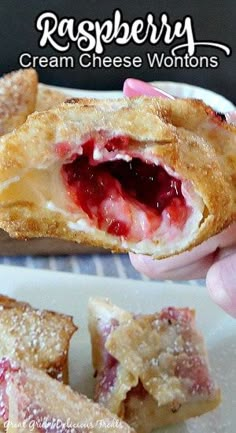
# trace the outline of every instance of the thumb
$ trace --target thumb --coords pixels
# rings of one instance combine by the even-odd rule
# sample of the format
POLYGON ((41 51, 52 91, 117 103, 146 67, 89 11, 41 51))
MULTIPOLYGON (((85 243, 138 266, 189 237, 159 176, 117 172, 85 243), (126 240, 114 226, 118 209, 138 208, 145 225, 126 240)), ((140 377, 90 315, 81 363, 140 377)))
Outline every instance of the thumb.
POLYGON ((231 112, 226 113, 226 116, 225 114, 227 122, 231 123, 236 124, 236 111, 233 111, 231 112))
POLYGON ((224 254, 224 258, 219 258, 211 267, 207 273, 206 284, 209 291, 210 295, 214 301, 216 303, 228 313, 234 317, 236 317, 236 253, 235 249, 227 252, 228 255, 224 254))

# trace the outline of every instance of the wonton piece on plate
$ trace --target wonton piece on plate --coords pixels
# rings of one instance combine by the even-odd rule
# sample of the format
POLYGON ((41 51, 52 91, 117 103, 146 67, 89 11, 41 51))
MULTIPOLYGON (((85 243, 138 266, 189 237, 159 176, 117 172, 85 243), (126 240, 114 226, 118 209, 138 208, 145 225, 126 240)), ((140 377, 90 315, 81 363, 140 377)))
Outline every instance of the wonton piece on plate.
POLYGON ((28 303, 20 302, 0 294, 0 358, 7 357, 17 361, 22 361, 26 364, 46 371, 51 376, 59 380, 68 381, 68 354, 70 341, 77 328, 74 324, 72 317, 52 311, 34 309, 28 303))
POLYGON ((36 71, 32 69, 23 69, 4 75, 0 80, 0 136, 9 133, 23 124, 30 113, 31 114, 35 109, 38 80, 36 71))
POLYGON ((83 395, 77 393, 67 386, 49 377, 43 372, 36 369, 20 366, 5 359, 0 362, 0 388, 2 391, 2 397, 1 406, 5 421, 8 423, 7 433, 27 433, 31 432, 50 433, 105 433, 116 433, 120 432, 125 433, 135 433, 133 429, 124 422, 104 408, 88 399, 83 395))
POLYGON ((112 100, 71 100, 54 109, 29 116, 24 125, 11 134, 0 139, 0 226, 13 237, 23 238, 42 237, 56 237, 108 248, 114 251, 134 252, 161 258, 189 250, 228 226, 236 217, 235 153, 236 141, 236 128, 223 121, 208 107, 198 100, 175 100, 141 97, 112 100))
POLYGON ((55 107, 62 103, 66 101, 71 96, 66 95, 62 92, 53 89, 48 86, 43 84, 39 84, 38 87, 38 91, 37 98, 36 107, 35 111, 45 111, 55 107))
MULTIPOLYGON (((77 329, 73 322, 72 317, 62 314, 45 310, 41 311, 33 308, 27 303, 18 301, 0 294, 0 358, 10 358, 15 361, 25 362, 23 363, 43 370, 50 376, 66 383, 68 382, 68 356, 70 341, 74 333, 77 329)), ((1 391, 0 394, 0 429, 3 424, 1 409, 1 391)))
POLYGON ((140 433, 148 433, 154 429, 165 425, 177 423, 192 417, 199 416, 217 407, 220 402, 220 391, 215 385, 210 374, 207 356, 203 338, 196 328, 194 311, 188 308, 165 308, 158 313, 147 315, 133 315, 113 305, 105 299, 93 298, 89 302, 89 326, 91 335, 93 362, 96 377, 95 400, 102 404, 121 417, 140 433))

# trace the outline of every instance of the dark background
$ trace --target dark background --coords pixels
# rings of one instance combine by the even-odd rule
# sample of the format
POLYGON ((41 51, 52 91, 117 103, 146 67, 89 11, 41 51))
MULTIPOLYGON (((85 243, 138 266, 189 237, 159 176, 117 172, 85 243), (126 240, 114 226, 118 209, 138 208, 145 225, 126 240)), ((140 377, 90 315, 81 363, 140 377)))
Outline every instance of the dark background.
MULTIPOLYGON (((42 11, 49 10, 56 12, 59 16, 73 16, 79 20, 87 18, 110 18, 114 9, 118 7, 122 10, 125 19, 130 21, 138 17, 144 17, 147 12, 153 12, 158 20, 159 15, 164 12, 168 13, 172 23, 177 19, 182 20, 185 15, 193 16, 196 37, 200 40, 217 41, 229 45, 232 49, 232 54, 229 58, 219 50, 203 48, 198 54, 205 55, 220 55, 220 66, 216 69, 149 69, 145 61, 142 68, 128 70, 124 68, 116 69, 83 69, 78 66, 73 70, 64 69, 60 70, 50 69, 38 69, 41 81, 52 84, 89 89, 121 89, 124 79, 131 76, 149 81, 156 80, 180 81, 198 85, 219 92, 236 103, 236 40, 235 36, 236 16, 236 0, 203 0, 195 1, 184 0, 180 1, 174 0, 163 1, 159 0, 134 1, 124 0, 119 1, 107 0, 88 0, 84 1, 74 0, 58 1, 52 0, 0 0, 0 74, 19 68, 18 57, 23 52, 28 51, 35 55, 53 55, 57 54, 49 47, 42 49, 38 48, 39 33, 34 29, 34 23, 37 15, 42 11)), ((120 47, 113 44, 107 47, 105 54, 110 55, 143 55, 148 51, 155 51, 147 42, 144 46, 129 45, 125 47, 120 47)), ((74 46, 68 54, 78 56, 78 49, 74 46)), ((168 48, 160 44, 156 50, 168 52, 168 48)))

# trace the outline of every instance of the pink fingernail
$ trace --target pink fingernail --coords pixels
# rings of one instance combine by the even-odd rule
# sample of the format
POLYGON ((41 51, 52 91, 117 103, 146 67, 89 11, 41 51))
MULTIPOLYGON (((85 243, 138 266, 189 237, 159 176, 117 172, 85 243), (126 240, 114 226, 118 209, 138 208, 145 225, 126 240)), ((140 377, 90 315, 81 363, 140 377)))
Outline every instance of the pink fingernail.
POLYGON ((225 310, 226 312, 234 317, 236 317, 236 305, 232 305, 232 302, 230 298, 227 294, 225 290, 220 287, 215 287, 209 288, 208 286, 211 297, 215 303, 225 310))
POLYGON ((227 122, 230 123, 236 124, 236 111, 231 111, 233 112, 229 112, 225 114, 227 122))
POLYGON ((174 99, 174 97, 164 91, 160 90, 152 85, 149 84, 143 81, 135 79, 128 79, 124 82, 123 91, 124 95, 129 97, 142 96, 140 95, 151 96, 155 96, 165 98, 174 99))

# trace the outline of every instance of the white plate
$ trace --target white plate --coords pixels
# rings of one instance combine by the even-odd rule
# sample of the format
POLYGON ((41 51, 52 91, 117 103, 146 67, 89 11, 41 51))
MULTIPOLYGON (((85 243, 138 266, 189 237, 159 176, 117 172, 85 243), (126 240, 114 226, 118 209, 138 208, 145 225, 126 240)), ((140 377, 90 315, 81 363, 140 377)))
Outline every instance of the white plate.
MULTIPOLYGON (((211 106, 217 111, 223 113, 235 110, 234 104, 223 96, 212 91, 196 86, 185 83, 172 82, 164 81, 156 81, 151 84, 177 97, 202 99, 206 103, 211 106)), ((86 90, 67 88, 54 86, 50 86, 51 87, 63 91, 69 95, 76 97, 85 97, 106 99, 107 98, 117 98, 122 97, 122 91, 106 91, 86 90)))
POLYGON ((70 352, 70 369, 71 385, 91 397, 93 384, 91 362, 89 337, 87 329, 87 304, 89 296, 99 296, 108 297, 120 306, 135 312, 154 312, 165 306, 185 306, 194 307, 197 311, 197 322, 206 339, 214 376, 222 389, 223 401, 220 407, 213 412, 179 425, 159 430, 160 433, 234 433, 236 423, 236 411, 232 409, 236 401, 236 322, 211 302, 204 287, 196 286, 191 287, 177 284, 125 280, 78 275, 39 270, 33 270, 17 267, 0 266, 0 279, 2 283, 2 293, 31 303, 34 307, 51 309, 68 314, 73 315, 76 324, 79 324, 80 330, 73 339, 70 352))

